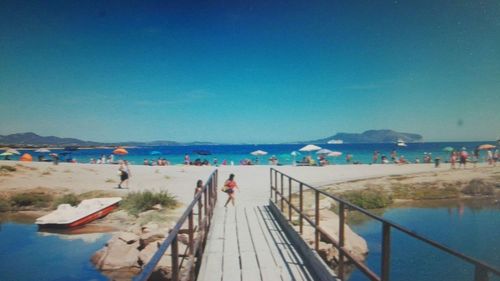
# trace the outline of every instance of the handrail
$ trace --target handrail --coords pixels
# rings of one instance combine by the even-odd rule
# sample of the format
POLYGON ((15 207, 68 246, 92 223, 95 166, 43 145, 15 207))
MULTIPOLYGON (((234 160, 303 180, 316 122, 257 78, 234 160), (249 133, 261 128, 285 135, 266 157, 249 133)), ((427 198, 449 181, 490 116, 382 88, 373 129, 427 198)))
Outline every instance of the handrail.
POLYGON ((282 213, 284 209, 285 202, 288 207, 288 221, 292 220, 292 210, 299 214, 299 231, 302 235, 303 229, 303 220, 315 228, 315 237, 314 246, 317 251, 319 247, 319 240, 321 236, 330 241, 339 251, 339 262, 338 277, 344 281, 344 257, 351 261, 365 276, 374 281, 386 281, 390 280, 389 271, 390 273, 391 235, 391 229, 393 228, 407 235, 432 246, 446 253, 456 257, 475 266, 474 281, 485 281, 489 280, 488 274, 492 273, 500 277, 500 270, 489 265, 484 262, 465 255, 457 251, 438 243, 396 223, 390 221, 373 214, 366 210, 349 202, 296 179, 281 172, 271 167, 270 172, 271 202, 274 194, 274 204, 279 207, 282 213), (376 275, 372 270, 352 256, 344 247, 345 239, 345 233, 344 229, 345 221, 345 208, 349 208, 360 212, 369 217, 382 223, 382 253, 381 276, 376 275), (320 194, 336 201, 339 205, 339 233, 337 238, 331 237, 319 224, 320 215, 319 208, 319 196, 320 194), (304 187, 308 188, 314 191, 315 203, 315 212, 314 219, 309 217, 304 213, 303 206, 303 191, 304 187), (294 206, 292 203, 291 187, 293 182, 299 184, 299 207, 294 206), (288 184, 288 199, 285 194, 284 189, 284 182, 286 177, 288 184), (279 196, 280 204, 278 204, 278 197, 279 196))
POLYGON ((213 216, 213 212, 217 199, 218 169, 213 171, 204 185, 201 192, 195 195, 193 199, 175 225, 169 232, 167 237, 150 260, 143 268, 140 274, 136 276, 133 280, 138 281, 146 281, 150 276, 168 248, 170 247, 172 260, 172 280, 176 281, 181 279, 194 280, 197 274, 197 271, 200 265, 203 252, 211 222, 213 216), (180 234, 182 227, 185 223, 188 219, 188 227, 187 231, 189 238, 186 251, 188 255, 180 255, 178 251, 178 234, 180 234), (198 208, 198 225, 194 227, 194 209, 197 204, 198 208), (181 276, 182 265, 185 258, 188 258, 190 262, 184 270, 184 276, 181 276), (198 231, 198 237, 194 240, 194 233, 198 231), (179 263, 179 257, 183 258, 179 263))

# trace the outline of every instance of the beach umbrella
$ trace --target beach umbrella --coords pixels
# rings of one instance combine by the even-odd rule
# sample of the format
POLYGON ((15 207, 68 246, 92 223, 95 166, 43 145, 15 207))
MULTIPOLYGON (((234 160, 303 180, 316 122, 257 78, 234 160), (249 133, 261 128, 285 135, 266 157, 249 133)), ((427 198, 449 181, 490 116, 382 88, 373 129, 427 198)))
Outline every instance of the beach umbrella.
POLYGON ((124 155, 128 154, 128 151, 125 149, 121 147, 119 147, 112 152, 112 153, 118 155, 124 155))
POLYGON ((454 148, 450 146, 448 146, 442 149, 444 150, 442 151, 446 152, 450 152, 454 151, 454 148))
POLYGON ((305 146, 300 149, 299 150, 299 151, 308 152, 319 150, 321 149, 321 147, 311 144, 305 146))
POLYGON ((55 153, 50 153, 49 156, 53 157, 57 157, 59 155, 55 153))
POLYGON ((163 154, 159 151, 152 151, 151 150, 150 155, 160 155, 163 154))
POLYGON ((256 156, 260 156, 267 155, 268 153, 264 151, 260 150, 257 150, 252 152, 249 154, 256 156))
POLYGON ((46 148, 42 148, 35 150, 35 152, 40 153, 47 153, 52 152, 48 149, 46 148))
POLYGON ((319 155, 322 154, 326 154, 324 155, 331 153, 332 151, 328 149, 326 149, 324 148, 319 150, 315 153, 319 155))
POLYGON ((7 151, 2 153, 1 152, 0 156, 11 156, 14 154, 10 152, 7 152, 7 151))
POLYGON ((337 157, 342 155, 342 152, 334 151, 330 152, 327 156, 332 157, 337 157))
POLYGON ((33 160, 31 155, 27 153, 26 153, 22 155, 19 160, 21 161, 30 162, 33 160))
POLYGON ((489 144, 485 144, 481 145, 477 148, 480 150, 487 150, 496 148, 496 146, 489 144))
POLYGON ((21 153, 15 149, 9 148, 11 149, 9 149, 5 152, 9 152, 13 154, 20 155, 21 153))

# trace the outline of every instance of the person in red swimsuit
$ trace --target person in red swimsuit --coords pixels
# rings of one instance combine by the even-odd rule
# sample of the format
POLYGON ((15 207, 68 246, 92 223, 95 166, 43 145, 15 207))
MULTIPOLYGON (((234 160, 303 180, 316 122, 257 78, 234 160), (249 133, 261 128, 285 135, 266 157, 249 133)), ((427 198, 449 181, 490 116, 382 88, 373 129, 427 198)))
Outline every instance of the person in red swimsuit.
POLYGON ((234 180, 234 174, 230 174, 229 178, 224 182, 225 191, 228 195, 228 198, 224 206, 224 207, 228 207, 227 206, 230 201, 234 207, 235 203, 235 189, 239 189, 237 184, 234 180))

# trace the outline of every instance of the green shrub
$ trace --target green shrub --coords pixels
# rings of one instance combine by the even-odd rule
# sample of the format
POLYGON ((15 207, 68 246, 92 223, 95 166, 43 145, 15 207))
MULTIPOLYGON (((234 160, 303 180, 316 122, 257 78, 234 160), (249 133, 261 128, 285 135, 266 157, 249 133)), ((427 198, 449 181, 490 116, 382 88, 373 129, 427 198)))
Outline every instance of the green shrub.
POLYGON ((370 189, 364 189, 366 190, 354 191, 348 191, 341 194, 340 197, 352 203, 353 204, 365 209, 375 209, 382 208, 386 207, 392 203, 392 198, 384 192, 380 190, 370 189))
POLYGON ((462 191, 462 193, 469 195, 494 195, 495 193, 495 186, 486 184, 483 180, 479 179, 474 179, 470 181, 468 185, 466 185, 462 191))
POLYGON ((0 198, 0 212, 4 212, 9 211, 11 207, 9 201, 3 198, 0 198))
POLYGON ((453 185, 447 185, 443 188, 439 188, 436 184, 432 183, 417 183, 415 184, 396 184, 392 185, 392 195, 393 199, 416 200, 423 200, 446 199, 450 199, 459 197, 459 190, 453 185))
POLYGON ((54 201, 53 206, 55 208, 57 208, 58 205, 63 204, 69 204, 72 206, 77 206, 81 201, 75 194, 71 193, 58 198, 54 201))
POLYGON ((134 192, 130 193, 123 199, 120 206, 132 215, 137 215, 142 212, 152 209, 153 206, 159 204, 164 208, 168 208, 171 209, 177 207, 177 201, 175 197, 169 193, 164 191, 157 193, 153 193, 149 191, 145 191, 141 192, 134 192))
POLYGON ((16 167, 11 166, 7 165, 1 165, 0 167, 0 171, 11 172, 15 172, 17 170, 16 167))
POLYGON ((51 195, 43 193, 22 193, 12 196, 10 200, 13 206, 20 207, 34 206, 35 207, 45 207, 49 206, 53 199, 51 195))

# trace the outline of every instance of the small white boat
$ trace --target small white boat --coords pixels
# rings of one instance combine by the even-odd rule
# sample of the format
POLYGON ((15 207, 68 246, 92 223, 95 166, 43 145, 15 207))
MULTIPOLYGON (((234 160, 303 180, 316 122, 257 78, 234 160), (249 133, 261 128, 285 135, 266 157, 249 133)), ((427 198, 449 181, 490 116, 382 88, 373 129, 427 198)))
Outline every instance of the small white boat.
POLYGON ((118 207, 118 203, 123 199, 120 197, 113 197, 109 198, 98 198, 83 200, 78 206, 74 207, 68 204, 60 204, 57 209, 49 214, 48 214, 37 219, 35 223, 40 227, 69 228, 80 226, 105 216, 118 207))
POLYGON ((333 139, 327 142, 329 144, 343 144, 343 140, 337 139, 333 139))
POLYGON ((402 147, 406 147, 407 145, 402 139, 398 139, 397 142, 397 146, 402 147))

